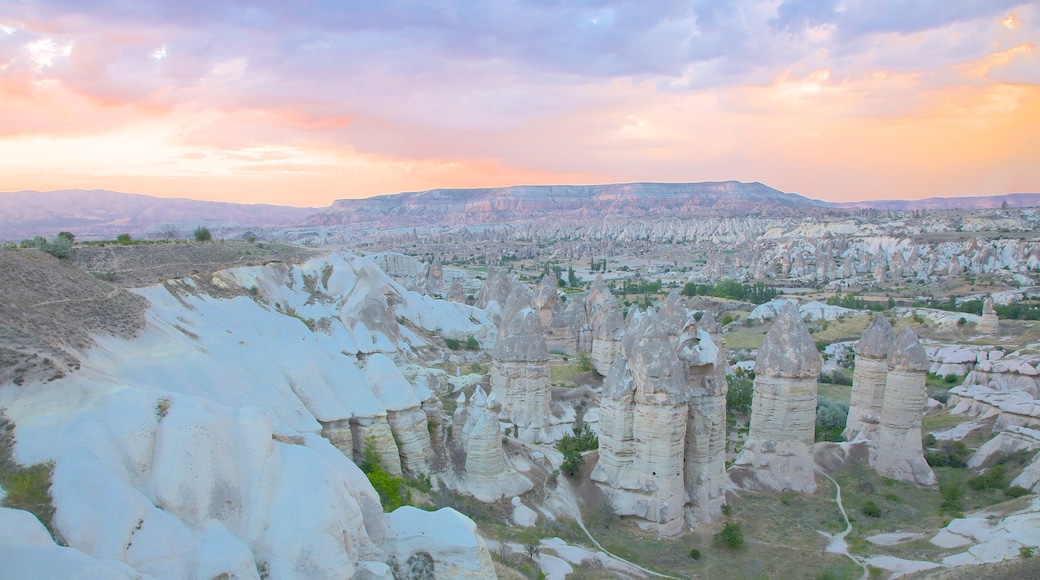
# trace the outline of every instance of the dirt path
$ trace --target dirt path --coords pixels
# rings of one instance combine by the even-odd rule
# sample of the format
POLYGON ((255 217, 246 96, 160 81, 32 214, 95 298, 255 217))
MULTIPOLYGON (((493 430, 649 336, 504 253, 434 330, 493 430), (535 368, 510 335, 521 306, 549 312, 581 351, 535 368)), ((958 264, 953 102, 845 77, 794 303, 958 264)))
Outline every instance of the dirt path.
POLYGON ((60 299, 41 302, 31 306, 31 308, 35 308, 43 306, 56 304, 76 302, 86 302, 100 300, 107 300, 116 296, 119 291, 119 287, 109 292, 103 297, 79 298, 60 299))
MULTIPOLYGON (((566 477, 561 475, 558 479, 557 488, 560 492, 561 497, 571 510, 574 518, 579 527, 587 537, 596 547, 601 552, 621 564, 653 577, 680 580, 680 578, 659 573, 641 566, 618 556, 605 549, 596 539, 586 527, 582 518, 577 495, 566 477)), ((552 454, 559 455, 558 451, 553 448, 523 441, 516 441, 528 449, 536 450, 546 455, 552 454)))
POLYGON ((836 489, 836 495, 835 500, 841 514, 846 524, 846 528, 840 533, 833 535, 823 531, 817 530, 820 534, 830 539, 830 543, 825 550, 826 552, 844 555, 860 566, 863 571, 862 580, 866 580, 869 576, 869 571, 866 565, 857 558, 851 555, 848 550, 848 546, 845 538, 852 529, 851 523, 842 502, 840 485, 831 477, 818 468, 815 470, 833 483, 836 489))

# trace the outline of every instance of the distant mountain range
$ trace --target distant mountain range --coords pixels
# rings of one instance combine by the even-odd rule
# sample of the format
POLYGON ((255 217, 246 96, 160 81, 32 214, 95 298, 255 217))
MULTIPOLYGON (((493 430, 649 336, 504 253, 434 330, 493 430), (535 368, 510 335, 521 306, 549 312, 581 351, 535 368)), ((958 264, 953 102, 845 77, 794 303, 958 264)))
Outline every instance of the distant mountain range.
POLYGON ((1008 194, 989 196, 955 197, 935 197, 917 200, 885 200, 832 203, 833 207, 850 208, 871 208, 885 210, 916 210, 921 209, 930 210, 965 209, 999 209, 1006 203, 1008 208, 1040 207, 1040 193, 1012 193, 1008 194))
POLYGON ((182 237, 188 237, 197 225, 240 228, 245 227, 274 226, 295 223, 314 213, 319 209, 259 204, 242 204, 173 198, 164 198, 100 190, 72 189, 46 192, 26 191, 0 194, 0 240, 18 240, 38 235, 51 236, 62 230, 70 231, 81 237, 113 238, 122 233, 141 234, 155 231, 161 226, 170 224, 180 229, 182 237))
POLYGON ((0 240, 14 241, 38 235, 49 236, 66 229, 83 238, 111 238, 121 233, 149 236, 156 234, 162 225, 173 225, 187 238, 196 225, 239 232, 255 227, 324 226, 395 227, 505 223, 524 219, 587 220, 627 217, 664 217, 697 218, 720 216, 751 215, 772 217, 861 208, 885 210, 942 209, 969 209, 1040 206, 1040 193, 1018 193, 985 197, 932 198, 920 200, 886 200, 837 203, 815 200, 757 183, 730 181, 693 183, 643 183, 588 185, 523 186, 469 189, 437 189, 357 199, 338 200, 325 209, 258 204, 243 204, 164 198, 99 190, 24 191, 0 194, 0 240))
POLYGON ((794 194, 786 193, 759 183, 729 181, 694 183, 643 183, 592 185, 526 186, 470 189, 438 189, 359 199, 338 200, 327 210, 305 219, 306 224, 323 226, 353 224, 388 226, 451 224, 486 224, 528 219, 598 219, 620 217, 700 217, 718 215, 803 212, 808 209, 827 209, 829 204, 794 194))

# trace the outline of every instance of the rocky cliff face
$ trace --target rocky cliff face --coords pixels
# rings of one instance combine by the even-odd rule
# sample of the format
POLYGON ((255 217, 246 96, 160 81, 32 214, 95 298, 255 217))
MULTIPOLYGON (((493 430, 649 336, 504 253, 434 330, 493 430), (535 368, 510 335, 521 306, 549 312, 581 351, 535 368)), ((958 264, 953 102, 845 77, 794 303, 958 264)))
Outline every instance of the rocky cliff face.
POLYGON ((745 486, 753 488, 759 487, 779 491, 787 489, 812 494, 816 488, 813 458, 817 396, 817 381, 822 362, 807 328, 793 305, 788 304, 767 334, 759 350, 755 365, 755 378, 749 434, 742 452, 735 462, 735 468, 739 469, 745 486))
POLYGON ((876 438, 880 421, 888 372, 887 357, 891 347, 895 344, 896 336, 885 315, 877 314, 868 326, 856 346, 856 356, 850 407, 846 427, 842 435, 843 439, 850 441, 859 438, 871 440, 876 438))
POLYGON ((924 459, 921 438, 921 419, 927 396, 925 388, 926 373, 929 363, 926 355, 917 337, 910 328, 905 328, 893 345, 887 357, 888 371, 876 445, 871 448, 870 464, 880 475, 916 485, 931 487, 936 485, 937 481, 931 468, 924 459))

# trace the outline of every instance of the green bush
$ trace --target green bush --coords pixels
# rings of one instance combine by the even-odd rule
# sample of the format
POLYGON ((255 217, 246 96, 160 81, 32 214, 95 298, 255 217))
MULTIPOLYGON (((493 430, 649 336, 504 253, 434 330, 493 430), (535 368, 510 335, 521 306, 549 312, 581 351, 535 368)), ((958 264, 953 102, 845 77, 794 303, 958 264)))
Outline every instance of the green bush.
POLYGON ((592 361, 589 355, 585 353, 578 353, 577 358, 577 367, 579 371, 584 372, 588 372, 592 370, 592 361))
POLYGON ((119 234, 116 238, 116 242, 122 245, 132 245, 133 241, 129 233, 125 233, 123 234, 119 234))
POLYGON ((723 528, 724 529, 714 535, 713 540, 715 545, 734 550, 741 548, 744 543, 744 539, 740 523, 728 521, 723 528))
POLYGON ((461 343, 459 340, 451 338, 445 338, 444 341, 446 346, 450 349, 455 350, 459 350, 461 347, 461 343))
POLYGON ((864 515, 875 518, 880 518, 882 514, 881 510, 877 504, 871 500, 869 500, 862 506, 861 510, 864 515))
POLYGON ((194 239, 199 242, 204 242, 212 240, 212 235, 210 231, 205 227, 200 225, 195 228, 194 233, 194 239))
POLYGON ((983 474, 973 478, 968 481, 968 487, 976 491, 980 491, 988 489, 1002 489, 1007 486, 1006 477, 1006 470, 1004 465, 994 465, 983 474))
POLYGON ((690 550, 688 554, 690 558, 694 560, 698 560, 700 559, 702 554, 701 553, 699 549, 694 548, 690 550))
POLYGON ((817 406, 816 419, 816 441, 841 441, 841 434, 846 424, 850 405, 840 401, 833 401, 824 397, 819 397, 817 406))
POLYGON ((1030 490, 1020 486, 1011 486, 1004 490, 1005 496, 1012 498, 1016 498, 1031 494, 1030 490))
POLYGON ((369 436, 365 441, 364 457, 360 467, 367 477, 375 490, 378 494, 384 511, 389 512, 405 505, 410 505, 412 501, 410 490, 406 486, 406 482, 403 478, 395 477, 386 472, 381 463, 376 447, 376 436, 369 436))
POLYGON ((472 335, 467 338, 465 345, 465 349, 474 351, 481 349, 478 340, 472 335))

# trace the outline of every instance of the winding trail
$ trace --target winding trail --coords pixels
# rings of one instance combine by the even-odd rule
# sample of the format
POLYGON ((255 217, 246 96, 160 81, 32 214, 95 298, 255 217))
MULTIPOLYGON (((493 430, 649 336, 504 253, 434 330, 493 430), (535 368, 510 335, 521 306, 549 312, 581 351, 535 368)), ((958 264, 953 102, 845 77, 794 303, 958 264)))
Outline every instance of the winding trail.
POLYGON ((831 542, 825 550, 827 552, 845 555, 864 570, 860 580, 866 580, 869 576, 869 571, 866 565, 856 557, 851 555, 848 551, 848 546, 845 538, 852 529, 851 523, 844 508, 841 496, 841 487, 834 479, 823 471, 817 466, 816 471, 833 483, 836 489, 836 495, 835 500, 841 514, 846 524, 846 528, 835 536, 822 531, 817 532, 829 538, 831 542))
MULTIPOLYGON (((564 476, 559 476, 557 488, 560 492, 560 496, 564 499, 573 512, 573 516, 579 527, 590 541, 604 554, 616 561, 635 570, 642 572, 652 577, 676 580, 682 580, 681 578, 667 575, 651 570, 627 560, 605 549, 596 539, 586 527, 582 518, 577 496, 570 483, 564 476)), ((549 454, 559 455, 558 451, 553 448, 516 439, 514 440, 524 447, 539 451, 548 458, 549 454)))

